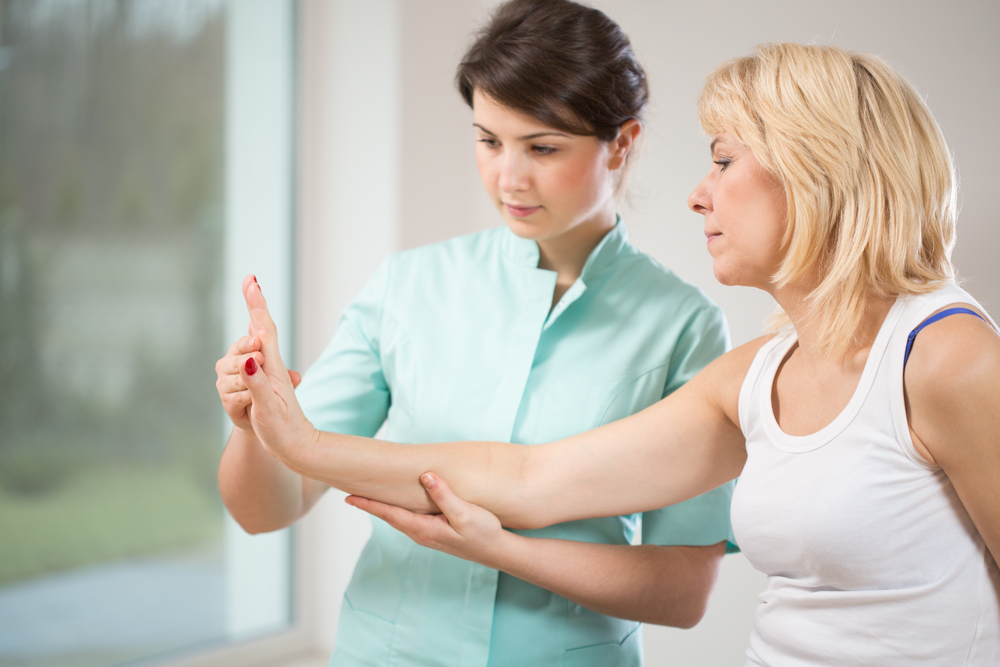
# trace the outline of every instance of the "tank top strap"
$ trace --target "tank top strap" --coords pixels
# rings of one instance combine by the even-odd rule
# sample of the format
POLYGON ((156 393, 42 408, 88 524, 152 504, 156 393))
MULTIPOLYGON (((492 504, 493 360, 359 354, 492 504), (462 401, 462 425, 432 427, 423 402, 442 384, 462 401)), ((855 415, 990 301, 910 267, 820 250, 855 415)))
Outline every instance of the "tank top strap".
POLYGON ((956 314, 970 314, 986 321, 980 314, 975 311, 968 308, 960 307, 955 307, 944 310, 928 318, 923 321, 909 333, 905 350, 903 366, 905 368, 909 356, 915 339, 919 332, 927 326, 947 317, 956 314))

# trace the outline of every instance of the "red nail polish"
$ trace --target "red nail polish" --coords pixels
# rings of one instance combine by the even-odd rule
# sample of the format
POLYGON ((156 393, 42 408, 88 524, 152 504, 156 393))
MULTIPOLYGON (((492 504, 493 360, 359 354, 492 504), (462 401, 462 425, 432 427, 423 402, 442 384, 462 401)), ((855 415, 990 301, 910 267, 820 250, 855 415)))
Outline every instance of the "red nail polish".
POLYGON ((252 275, 252 276, 254 283, 258 283, 258 282, 255 275, 252 275))
POLYGON ((245 364, 245 368, 247 375, 252 376, 258 371, 258 367, 253 357, 250 357, 245 364))

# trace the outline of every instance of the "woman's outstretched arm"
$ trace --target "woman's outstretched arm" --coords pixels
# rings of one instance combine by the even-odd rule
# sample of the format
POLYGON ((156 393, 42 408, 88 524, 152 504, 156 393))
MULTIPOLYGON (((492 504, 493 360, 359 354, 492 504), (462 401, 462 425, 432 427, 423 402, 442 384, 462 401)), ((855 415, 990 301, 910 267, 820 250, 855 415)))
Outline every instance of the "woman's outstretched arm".
POLYGON ((616 515, 659 508, 706 492, 739 475, 746 456, 736 410, 740 385, 760 340, 719 358, 674 394, 640 413, 589 432, 545 445, 522 446, 505 443, 448 443, 428 445, 403 445, 315 430, 303 415, 278 351, 276 331, 258 287, 254 283, 245 291, 254 335, 260 339, 260 350, 246 356, 239 371, 252 397, 251 424, 263 446, 291 470, 357 495, 429 514, 438 510, 417 479, 430 469, 447 478, 460 496, 491 511, 508 527, 533 528, 573 519, 616 515))

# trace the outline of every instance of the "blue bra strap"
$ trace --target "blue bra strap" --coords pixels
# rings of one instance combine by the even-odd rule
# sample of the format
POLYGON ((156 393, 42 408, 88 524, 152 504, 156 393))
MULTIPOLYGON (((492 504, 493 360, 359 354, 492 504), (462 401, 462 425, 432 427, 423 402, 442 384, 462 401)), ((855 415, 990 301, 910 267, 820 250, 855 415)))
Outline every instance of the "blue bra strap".
POLYGON ((974 315, 985 321, 983 317, 976 312, 970 309, 961 307, 957 307, 944 310, 928 318, 922 322, 914 329, 909 334, 904 357, 904 370, 914 342, 917 335, 922 329, 931 324, 951 315, 964 313, 974 315))

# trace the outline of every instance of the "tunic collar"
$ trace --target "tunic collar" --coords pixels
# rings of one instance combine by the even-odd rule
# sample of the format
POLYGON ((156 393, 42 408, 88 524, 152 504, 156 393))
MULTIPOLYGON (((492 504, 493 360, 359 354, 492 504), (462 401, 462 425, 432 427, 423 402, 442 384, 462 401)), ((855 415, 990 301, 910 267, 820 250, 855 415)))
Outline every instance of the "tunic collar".
MULTIPOLYGON (((580 279, 584 279, 601 271, 612 264, 624 250, 628 244, 628 235, 626 227, 619 216, 614 227, 606 234, 590 253, 581 272, 580 279)), ((502 247, 505 255, 517 264, 531 268, 537 268, 540 256, 537 242, 519 237, 507 228, 503 228, 502 247)))

